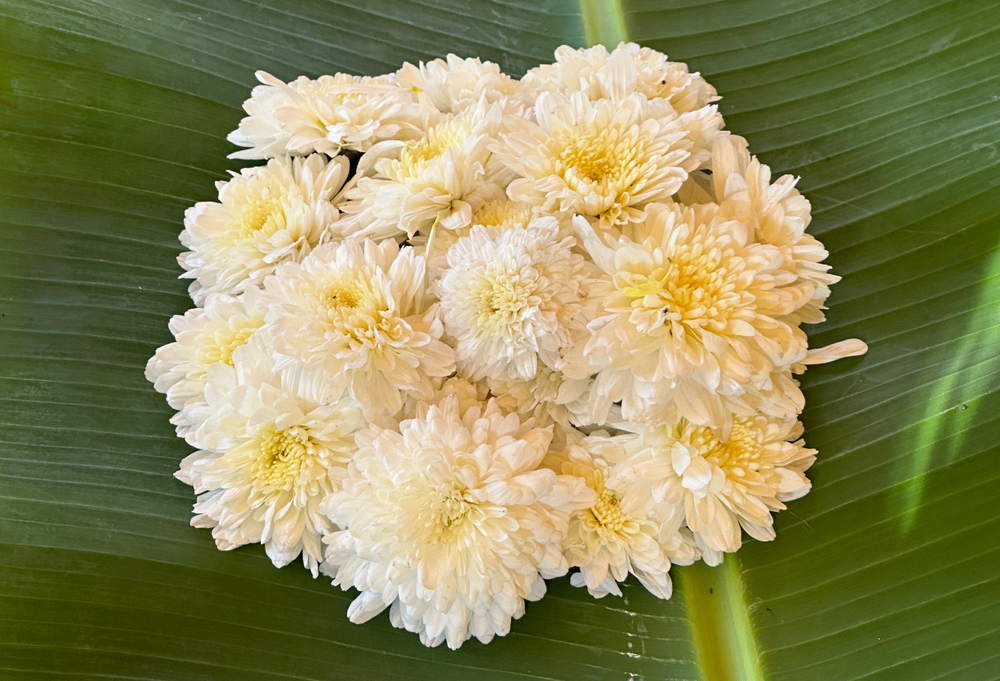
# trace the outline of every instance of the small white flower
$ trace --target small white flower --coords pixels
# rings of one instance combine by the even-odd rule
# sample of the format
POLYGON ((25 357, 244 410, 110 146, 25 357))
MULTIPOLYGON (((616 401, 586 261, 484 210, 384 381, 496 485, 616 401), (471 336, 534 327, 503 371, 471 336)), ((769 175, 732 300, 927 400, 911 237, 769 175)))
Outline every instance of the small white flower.
MULTIPOLYGON (((607 278, 593 285, 594 294, 601 297, 604 310, 588 327, 594 335, 563 357, 562 370, 578 379, 599 371, 591 396, 591 419, 600 424, 611 403, 621 400, 624 419, 646 423, 663 422, 678 413, 699 424, 724 429, 732 412, 749 415, 774 389, 772 377, 806 356, 805 337, 779 318, 792 312, 795 300, 783 287, 795 277, 782 268, 782 256, 775 246, 753 243, 747 228, 739 222, 719 219, 708 206, 698 211, 675 204, 651 205, 647 221, 628 227, 618 239, 599 237, 585 219, 575 219, 585 246, 607 278)), ((791 382, 779 386, 790 393, 779 402, 802 405, 798 388, 791 382)))
POLYGON ((631 43, 622 43, 610 53, 604 46, 576 49, 564 45, 555 51, 556 62, 531 69, 520 82, 526 91, 538 93, 544 91, 564 92, 583 91, 592 101, 603 98, 614 99, 637 92, 651 99, 666 99, 677 113, 681 114, 698 110, 719 99, 716 90, 697 73, 690 73, 684 63, 668 61, 665 54, 631 43))
POLYGON ((618 101, 606 100, 590 101, 584 93, 561 94, 543 91, 535 105, 537 124, 525 119, 513 118, 508 125, 511 130, 496 149, 497 158, 520 176, 509 185, 508 193, 513 199, 530 203, 539 211, 561 218, 578 214, 592 218, 602 230, 645 219, 644 207, 649 203, 665 201, 679 189, 689 173, 708 159, 709 151, 703 146, 710 143, 722 120, 712 107, 679 117, 668 104, 651 103, 643 95, 630 95, 618 101))
POLYGON ((371 150, 359 163, 362 170, 374 168, 374 176, 360 176, 355 187, 345 192, 348 202, 342 205, 348 232, 357 237, 384 238, 412 236, 419 231, 428 233, 433 224, 451 230, 467 227, 471 221, 472 204, 479 196, 488 195, 495 186, 505 187, 511 173, 493 160, 489 147, 502 121, 502 106, 489 106, 484 98, 477 105, 457 114, 444 114, 421 138, 409 143, 395 142, 385 143, 371 150))
POLYGON ((232 366, 233 351, 247 343, 254 333, 264 325, 264 307, 261 303, 261 291, 253 288, 235 298, 222 294, 209 294, 204 308, 195 308, 172 318, 169 327, 176 340, 159 348, 147 363, 145 374, 156 390, 166 395, 169 405, 180 412, 170 420, 176 425, 178 436, 184 437, 188 430, 203 420, 204 394, 209 369, 218 362, 232 366))
POLYGON ((455 650, 473 636, 485 643, 508 633, 511 621, 523 615, 525 600, 539 600, 545 593, 544 579, 565 575, 568 567, 559 549, 567 528, 566 512, 593 501, 593 493, 577 478, 556 475, 552 470, 539 468, 551 438, 551 429, 540 429, 514 415, 505 415, 494 402, 460 412, 457 397, 448 397, 440 405, 424 407, 416 419, 404 421, 398 431, 373 427, 357 435, 358 451, 338 491, 322 504, 333 523, 344 529, 323 539, 328 545, 323 571, 342 589, 357 588, 361 593, 348 610, 350 621, 361 624, 389 607, 392 625, 419 634, 424 645, 435 646, 443 642, 455 650))
POLYGON ((231 158, 260 159, 289 154, 298 155, 320 152, 334 157, 344 149, 364 152, 383 139, 412 139, 421 135, 422 119, 413 95, 397 86, 391 76, 360 77, 347 74, 325 75, 314 81, 303 76, 287 84, 264 71, 259 71, 255 74, 262 85, 256 87, 243 105, 247 115, 228 138, 233 144, 251 148, 231 154, 231 158))
POLYGON ((459 113, 484 98, 491 104, 518 91, 518 82, 500 71, 496 64, 476 58, 463 59, 453 54, 448 54, 446 60, 438 59, 425 63, 421 62, 418 66, 406 62, 396 74, 396 82, 402 88, 414 91, 427 98, 437 111, 444 113, 459 113))
POLYGON ((264 166, 245 169, 228 181, 218 183, 219 202, 199 202, 185 212, 185 228, 179 238, 190 250, 178 256, 178 262, 186 271, 181 277, 194 279, 190 287, 191 297, 200 305, 209 293, 237 293, 251 287, 258 287, 279 263, 300 260, 312 250, 329 231, 340 213, 331 201, 347 179, 348 163, 346 158, 338 157, 328 161, 320 154, 305 158, 273 159, 264 166))
POLYGON ((760 415, 748 418, 736 417, 727 436, 720 438, 714 430, 681 420, 675 424, 646 429, 609 482, 616 489, 622 489, 629 503, 650 508, 662 522, 684 522, 699 542, 716 552, 733 552, 741 546, 741 527, 756 540, 769 541, 775 538, 772 513, 785 508, 784 502, 806 495, 811 486, 804 473, 815 460, 815 450, 804 447, 801 424, 794 419, 782 420, 760 415))
POLYGON ((527 416, 532 416, 540 423, 555 422, 565 426, 572 425, 582 426, 591 424, 587 414, 589 391, 593 382, 590 378, 580 379, 570 379, 562 372, 539 362, 535 376, 527 380, 513 380, 489 379, 488 384, 491 392, 503 408, 527 416))
POLYGON ((228 550, 250 543, 262 543, 274 565, 285 566, 301 554, 304 565, 316 575, 322 556, 321 537, 334 528, 318 508, 323 498, 335 489, 329 473, 338 467, 345 467, 354 452, 353 433, 364 425, 359 409, 349 397, 321 405, 299 394, 296 372, 276 372, 264 344, 256 340, 234 351, 234 364, 216 363, 209 370, 206 398, 211 417, 188 434, 188 442, 201 449, 184 459, 176 477, 194 488, 198 495, 192 526, 212 528, 218 548, 228 550))
POLYGON ((401 248, 388 239, 377 245, 371 241, 349 241, 321 246, 300 263, 287 263, 266 280, 267 322, 275 351, 282 355, 280 368, 295 365, 306 371, 318 373, 326 379, 326 393, 334 396, 346 388, 360 402, 368 420, 400 411, 405 391, 417 397, 429 397, 434 389, 430 378, 447 376, 454 371, 454 352, 440 340, 443 330, 434 305, 425 310, 421 305, 424 289, 424 260, 408 247, 401 248))
POLYGON ((558 239, 558 222, 552 218, 539 218, 526 228, 510 229, 500 233, 477 225, 448 250, 448 267, 435 285, 446 330, 454 339, 458 367, 475 380, 486 377, 502 380, 530 380, 537 373, 539 361, 555 366, 561 348, 568 346, 572 337, 582 331, 586 322, 585 304, 590 267, 582 257, 572 252, 573 238, 558 239))
POLYGON ((569 565, 581 569, 570 578, 573 586, 586 586, 591 595, 600 598, 608 594, 622 596, 618 585, 632 572, 653 595, 663 599, 671 598, 672 586, 669 574, 672 559, 679 564, 689 564, 699 558, 695 547, 681 535, 677 523, 660 523, 647 504, 637 503, 635 499, 624 499, 620 492, 608 486, 608 480, 615 465, 627 456, 624 443, 636 438, 631 435, 612 437, 593 435, 572 441, 565 453, 550 456, 548 463, 559 473, 583 478, 595 493, 596 501, 589 507, 575 511, 570 517, 569 530, 563 546, 569 565))

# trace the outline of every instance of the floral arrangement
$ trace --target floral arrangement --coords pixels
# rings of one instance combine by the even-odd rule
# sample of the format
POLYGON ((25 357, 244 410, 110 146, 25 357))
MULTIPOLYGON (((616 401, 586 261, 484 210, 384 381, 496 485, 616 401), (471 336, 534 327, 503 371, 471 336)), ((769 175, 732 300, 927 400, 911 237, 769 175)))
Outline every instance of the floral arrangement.
POLYGON ((822 243, 806 233, 811 207, 789 175, 772 180, 770 169, 749 154, 746 140, 724 131, 715 90, 698 74, 650 49, 624 43, 614 50, 558 48, 555 61, 514 80, 492 63, 450 56, 373 78, 341 74, 283 82, 265 73, 244 106, 247 115, 228 139, 243 148, 231 157, 266 161, 218 183, 218 201, 198 203, 186 212, 180 259, 195 307, 169 324, 176 341, 158 349, 145 373, 177 412, 171 423, 196 451, 181 462, 177 477, 198 493, 191 525, 210 529, 220 550, 259 542, 278 568, 300 558, 307 568, 359 593, 347 616, 359 624, 388 609, 392 625, 417 633, 428 647, 502 636, 546 590, 545 580, 565 575, 596 597, 617 594, 630 573, 657 598, 671 597, 671 564, 718 563, 748 535, 763 542, 775 538, 771 515, 811 488, 805 473, 817 455, 801 440, 804 399, 795 377, 809 365, 866 352, 859 339, 810 350, 802 324, 821 322, 832 276, 822 243))

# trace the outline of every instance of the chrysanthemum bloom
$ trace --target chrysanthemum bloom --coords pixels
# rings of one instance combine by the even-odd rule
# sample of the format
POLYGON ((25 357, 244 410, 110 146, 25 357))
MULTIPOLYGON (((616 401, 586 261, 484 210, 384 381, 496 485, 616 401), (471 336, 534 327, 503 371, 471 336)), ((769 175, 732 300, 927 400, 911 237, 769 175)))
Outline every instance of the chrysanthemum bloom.
POLYGON ((455 650, 473 636, 485 643, 509 632, 510 622, 524 614, 525 601, 539 600, 545 593, 544 579, 565 575, 568 568, 560 547, 567 528, 566 513, 581 504, 592 504, 594 494, 577 478, 562 476, 539 466, 549 445, 552 430, 536 428, 516 415, 504 415, 494 401, 461 413, 455 396, 402 423, 399 431, 371 427, 357 435, 358 451, 339 490, 322 504, 333 523, 344 529, 323 539, 328 545, 323 572, 332 576, 334 585, 362 592, 347 611, 352 622, 363 623, 389 607, 392 625, 419 634, 424 645, 435 646, 443 642, 455 650))
POLYGON ((170 420, 177 426, 177 436, 184 437, 188 430, 203 418, 204 392, 209 368, 218 362, 232 366, 233 350, 246 344, 251 337, 264 323, 265 308, 261 303, 261 291, 252 287, 236 298, 223 294, 212 294, 207 297, 205 307, 192 309, 171 319, 169 327, 176 340, 159 348, 146 365, 145 375, 158 391, 165 394, 169 405, 180 412, 170 420))
POLYGON ((504 380, 492 379, 488 380, 490 391, 504 409, 526 416, 532 416, 540 423, 556 422, 565 426, 571 425, 591 425, 587 413, 589 391, 592 384, 592 379, 570 379, 562 372, 539 363, 535 376, 526 380, 504 380))
POLYGON ((785 262, 785 268, 795 273, 797 279, 788 286, 801 301, 794 314, 803 322, 816 323, 824 320, 824 304, 830 293, 830 286, 841 278, 830 273, 830 266, 823 263, 828 254, 822 243, 804 231, 810 222, 810 203, 795 188, 798 179, 786 174, 772 184, 770 168, 750 156, 745 139, 725 134, 716 141, 712 158, 713 183, 721 215, 732 217, 753 228, 755 241, 779 247, 785 262))
POLYGON ((265 277, 281 262, 300 260, 315 247, 338 218, 339 212, 331 201, 347 179, 349 165, 346 158, 338 157, 328 161, 320 154, 305 158, 273 159, 263 166, 244 169, 227 182, 218 182, 219 202, 199 202, 185 212, 185 228, 179 238, 190 250, 179 255, 178 262, 186 271, 181 277, 194 279, 190 287, 191 297, 200 305, 209 293, 235 294, 251 287, 259 287, 265 277))
POLYGON ((512 229, 501 232, 478 226, 449 249, 447 256, 448 267, 435 285, 446 332, 454 339, 458 368, 474 380, 486 377, 503 380, 529 380, 535 376, 539 361, 554 366, 559 357, 559 350, 569 344, 572 337, 584 330, 587 318, 584 308, 592 268, 581 256, 571 252, 575 239, 558 239, 559 226, 555 218, 537 218, 525 229, 512 229))
POLYGON ((493 185, 505 187, 511 173, 493 159, 489 147, 501 124, 503 105, 490 105, 484 100, 460 114, 445 114, 419 139, 410 143, 383 143, 361 159, 359 169, 374 168, 373 177, 359 177, 356 186, 344 193, 348 200, 343 206, 348 231, 357 237, 390 238, 404 235, 411 236, 420 231, 426 234, 436 224, 441 228, 451 230, 467 227, 471 221, 472 205, 476 198, 493 192, 493 185))
POLYGON ((231 154, 229 158, 260 159, 287 154, 299 155, 320 152, 334 157, 344 149, 364 152, 383 139, 412 139, 421 135, 422 117, 413 94, 397 86, 391 76, 361 77, 347 74, 325 75, 314 81, 303 76, 287 84, 264 71, 259 71, 255 74, 262 85, 256 87, 243 105, 247 115, 227 139, 234 144, 251 148, 231 154))
POLYGON ((358 408, 349 396, 322 406, 299 394, 296 372, 275 372, 269 353, 257 339, 233 352, 234 366, 217 362, 209 370, 206 398, 211 417, 200 427, 188 433, 188 442, 201 449, 184 459, 175 477, 192 486, 198 494, 192 526, 211 528, 219 549, 228 550, 250 543, 261 543, 275 566, 285 566, 301 554, 304 565, 316 575, 322 556, 321 536, 334 528, 319 508, 320 502, 334 489, 330 471, 347 465, 354 451, 353 433, 365 424, 358 408))
POLYGON ((497 158, 521 177, 511 182, 507 190, 512 199, 530 203, 540 212, 562 218, 576 214, 590 217, 603 230, 645 219, 644 207, 651 202, 665 201, 678 190, 688 175, 709 157, 702 147, 710 141, 722 120, 713 107, 679 117, 667 104, 650 103, 643 95, 630 95, 619 100, 590 100, 580 91, 566 95, 544 92, 538 98, 535 108, 537 123, 517 117, 508 123, 511 130, 495 148, 497 158))
POLYGON ((268 304, 267 323, 275 350, 283 356, 279 363, 281 369, 293 365, 325 377, 327 395, 334 395, 346 388, 359 401, 368 420, 400 411, 404 391, 426 398, 433 392, 431 378, 447 376, 455 370, 453 350, 440 340, 444 329, 437 316, 436 306, 424 307, 424 260, 408 247, 401 248, 390 239, 377 244, 371 241, 349 241, 317 247, 302 263, 288 263, 266 280, 265 291, 268 304))
POLYGON ((683 520, 698 540, 714 551, 733 552, 741 546, 741 527, 756 540, 769 541, 775 538, 772 513, 785 508, 784 502, 804 496, 811 488, 804 472, 814 463, 816 451, 805 447, 801 439, 802 425, 794 419, 781 420, 763 416, 735 417, 728 436, 721 439, 712 429, 694 425, 682 419, 677 424, 646 429, 640 442, 616 470, 609 482, 614 488, 624 490, 624 497, 634 504, 648 503, 659 518, 666 520, 683 520))
POLYGON ((636 436, 608 437, 593 435, 570 442, 567 452, 550 455, 547 461, 559 473, 583 478, 596 495, 596 501, 587 508, 578 510, 571 515, 568 533, 563 545, 570 568, 580 568, 571 578, 571 584, 580 587, 586 586, 592 596, 600 598, 608 594, 622 596, 618 585, 632 572, 653 595, 663 599, 671 598, 672 585, 669 575, 672 560, 680 564, 690 564, 699 557, 693 543, 682 537, 676 524, 665 524, 658 521, 649 505, 633 499, 625 499, 620 492, 609 487, 608 481, 615 464, 625 458, 626 450, 623 443, 636 436))
POLYGON ((488 61, 484 62, 477 58, 463 59, 450 53, 445 60, 439 59, 417 65, 406 63, 396 74, 396 81, 399 87, 413 91, 426 98, 440 113, 459 113, 484 98, 491 104, 518 91, 518 82, 500 71, 498 65, 488 61))
MULTIPOLYGON (((594 335, 563 358, 562 370, 578 379, 600 370, 591 393, 591 419, 598 424, 611 404, 620 400, 626 420, 656 424, 678 413, 697 424, 724 429, 732 412, 750 415, 761 394, 772 389, 771 374, 805 357, 805 338, 779 319, 794 310, 795 298, 784 288, 795 276, 782 268, 781 252, 775 246, 753 243, 748 228, 739 222, 721 220, 706 208, 699 212, 677 204, 650 205, 647 221, 628 227, 618 239, 598 236, 587 221, 578 217, 575 221, 587 250, 607 277, 591 287, 605 309, 588 327, 594 335)), ((783 384, 784 388, 798 391, 794 384, 783 384)))
POLYGON ((602 45, 589 48, 574 49, 564 45, 555 51, 556 62, 531 69, 521 80, 522 89, 536 93, 547 91, 564 92, 583 91, 592 100, 604 98, 612 99, 623 94, 640 93, 650 99, 666 99, 678 114, 699 110, 719 99, 716 90, 697 73, 690 73, 684 63, 669 61, 663 53, 631 43, 622 43, 611 53, 602 45))

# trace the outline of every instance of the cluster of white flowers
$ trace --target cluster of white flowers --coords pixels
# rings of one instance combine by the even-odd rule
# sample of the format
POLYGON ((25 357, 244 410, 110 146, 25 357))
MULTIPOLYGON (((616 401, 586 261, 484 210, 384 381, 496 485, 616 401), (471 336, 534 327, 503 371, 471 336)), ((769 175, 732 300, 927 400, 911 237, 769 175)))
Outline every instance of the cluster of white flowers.
POLYGON ((170 322, 176 341, 157 350, 146 373, 175 409, 177 433, 198 450, 184 460, 176 476, 198 492, 192 525, 211 528, 221 550, 259 542, 279 568, 298 558, 313 572, 360 593, 347 614, 360 623, 388 609, 390 620, 432 646, 501 636, 546 589, 545 580, 565 575, 596 597, 616 594, 630 573, 656 597, 671 597, 671 564, 716 563, 741 545, 742 531, 762 542, 775 538, 771 514, 810 489, 805 473, 816 456, 801 440, 804 399, 794 376, 810 365, 866 352, 857 339, 810 351, 801 324, 821 322, 832 276, 822 243, 806 233, 811 208, 789 175, 772 181, 770 169, 749 154, 745 140, 724 131, 715 91, 702 77, 653 50, 623 43, 616 50, 558 48, 555 61, 514 80, 492 63, 451 57, 372 78, 341 74, 285 83, 263 72, 231 141, 245 148, 232 157, 267 160, 218 184, 219 201, 196 204, 185 215, 183 266, 196 308, 170 322))

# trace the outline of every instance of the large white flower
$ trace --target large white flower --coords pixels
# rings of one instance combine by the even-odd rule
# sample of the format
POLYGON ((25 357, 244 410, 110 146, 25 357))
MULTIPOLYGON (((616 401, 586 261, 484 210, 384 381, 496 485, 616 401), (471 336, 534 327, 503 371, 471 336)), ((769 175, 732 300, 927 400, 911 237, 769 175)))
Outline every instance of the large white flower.
POLYGON ((331 201, 347 179, 348 163, 346 158, 338 157, 328 161, 323 155, 313 155, 306 158, 273 159, 263 166, 244 169, 227 182, 218 182, 219 202, 198 202, 185 212, 185 228, 179 238, 190 250, 179 255, 178 262, 186 271, 181 277, 194 279, 190 287, 191 297, 200 305, 209 293, 237 293, 251 287, 260 286, 264 278, 281 262, 301 260, 327 234, 338 218, 339 212, 331 201))
POLYGON ((516 80, 502 73, 496 64, 476 58, 463 59, 450 53, 445 60, 439 59, 417 65, 406 63, 396 74, 396 82, 402 88, 412 90, 427 98, 437 111, 444 113, 458 113, 474 105, 483 98, 492 103, 517 92, 519 88, 516 80))
POLYGON ((759 416, 734 418, 728 435, 721 439, 713 429, 695 425, 682 419, 676 423, 645 430, 641 440, 635 442, 629 455, 616 470, 609 482, 614 488, 623 490, 628 503, 650 508, 664 522, 684 522, 699 541, 715 552, 733 552, 741 546, 741 526, 751 536, 761 541, 769 541, 775 538, 772 513, 785 508, 784 502, 806 495, 811 486, 804 473, 815 460, 816 451, 805 447, 801 439, 802 427, 794 418, 785 420, 759 416))
POLYGON ((543 91, 535 105, 537 124, 527 119, 513 119, 509 124, 511 131, 496 148, 496 157, 520 176, 508 186, 510 198, 530 203, 540 211, 561 218, 578 214, 592 218, 602 230, 645 219, 644 207, 649 203, 668 200, 681 186, 690 172, 699 167, 710 155, 705 145, 710 143, 722 120, 713 107, 678 116, 668 104, 648 101, 643 95, 630 95, 619 100, 589 100, 585 94, 577 92, 566 95, 543 91))
POLYGON ((169 327, 176 340, 159 348, 146 365, 145 376, 159 392, 166 394, 169 405, 180 412, 170 420, 177 426, 177 436, 184 437, 188 430, 204 418, 205 388, 209 368, 218 363, 232 365, 233 350, 246 344, 255 332, 264 325, 264 307, 261 303, 261 291, 252 287, 236 298, 223 294, 209 294, 204 308, 195 308, 172 318, 169 327))
POLYGON ((364 152, 383 139, 413 139, 421 134, 422 118, 413 94, 397 86, 392 76, 362 77, 347 74, 325 75, 315 81, 303 76, 287 84, 264 71, 259 71, 255 74, 262 85, 256 87, 243 105, 247 115, 227 138, 235 145, 251 148, 231 154, 230 158, 259 159, 288 154, 298 155, 319 152, 334 156, 345 149, 364 152))
POLYGON ((326 394, 334 395, 346 388, 361 404, 368 420, 400 411, 404 391, 423 398, 433 393, 431 377, 447 376, 455 370, 453 350, 439 339, 444 331, 435 306, 423 309, 425 261, 408 247, 401 248, 388 239, 377 245, 371 241, 348 241, 320 246, 301 263, 288 263, 265 281, 268 329, 276 351, 282 355, 281 368, 293 365, 326 378, 326 394))
POLYGON ((412 236, 419 231, 426 233, 436 224, 445 229, 459 229, 470 225, 473 201, 497 185, 503 188, 509 179, 509 171, 493 160, 489 147, 501 124, 502 105, 489 105, 484 98, 477 105, 457 114, 443 114, 423 137, 410 143, 382 143, 360 160, 359 175, 373 169, 373 176, 361 176, 354 187, 345 192, 348 202, 342 205, 349 232, 360 237, 387 238, 405 235, 412 236))
MULTIPOLYGON (((628 227, 618 239, 598 236, 585 219, 575 219, 585 246, 607 277, 594 286, 595 295, 601 296, 604 312, 588 326, 594 335, 565 356, 562 370, 579 379, 599 369, 592 393, 591 419, 600 424, 611 403, 621 400, 624 419, 647 423, 661 422, 678 413, 700 425, 725 428, 731 412, 749 415, 774 387, 770 376, 805 357, 805 338, 779 319, 793 310, 795 298, 784 288, 795 276, 782 268, 783 258, 775 246, 754 243, 747 227, 737 221, 719 219, 708 206, 698 211, 677 204, 651 205, 647 221, 628 227)), ((782 384, 782 388, 798 393, 794 384, 782 384)), ((802 402, 792 397, 784 403, 802 402)))
POLYGON ((503 380, 528 380, 535 376, 540 361, 553 367, 558 360, 560 349, 569 345, 572 338, 584 330, 586 321, 585 305, 591 268, 583 257, 572 252, 574 238, 558 239, 558 221, 548 217, 537 219, 528 226, 499 232, 478 226, 449 249, 447 256, 448 267, 435 285, 446 330, 454 339, 458 367, 475 380, 485 377, 503 380))
POLYGON ((205 399, 211 415, 201 426, 187 433, 189 443, 201 449, 184 459, 175 477, 192 486, 198 494, 192 526, 211 528, 219 549, 228 550, 250 543, 262 543, 275 566, 285 566, 301 554, 305 566, 316 575, 322 556, 321 536, 334 529, 329 520, 318 509, 321 502, 334 488, 330 472, 346 465, 354 453, 353 433, 365 424, 358 408, 349 396, 323 405, 301 395, 296 371, 279 372, 274 369, 270 354, 258 338, 233 352, 234 365, 219 362, 210 367, 205 399))
POLYGON ((592 503, 593 495, 579 480, 539 467, 551 440, 551 429, 540 429, 514 415, 505 415, 494 402, 460 412, 457 397, 449 397, 437 406, 424 407, 416 419, 404 421, 398 431, 373 427, 357 435, 358 451, 338 491, 322 504, 331 521, 343 529, 324 538, 328 546, 323 570, 344 590, 354 587, 361 592, 347 612, 352 622, 363 623, 389 607, 391 624, 419 634, 424 645, 435 646, 445 641, 454 650, 473 635, 484 643, 509 632, 511 621, 523 615, 525 601, 539 600, 545 593, 544 579, 565 575, 568 567, 560 549, 567 526, 566 513, 579 505, 592 503))
POLYGON ((521 80, 522 87, 528 91, 538 93, 544 91, 566 92, 583 91, 592 101, 603 98, 612 99, 634 93, 640 93, 650 99, 666 99, 677 113, 691 112, 702 108, 719 99, 716 90, 697 73, 690 73, 685 63, 668 61, 665 54, 632 43, 622 43, 611 53, 602 45, 589 48, 574 49, 564 45, 555 51, 556 62, 531 69, 521 80))
POLYGON ((655 596, 665 599, 670 598, 672 587, 669 572, 672 560, 679 564, 689 564, 698 559, 699 554, 692 540, 681 533, 677 523, 660 523, 648 504, 634 498, 624 499, 622 493, 608 486, 614 466, 626 457, 625 443, 636 438, 632 435, 613 437, 591 435, 569 443, 567 451, 550 455, 547 463, 560 473, 582 478, 597 497, 591 506, 578 510, 571 515, 564 551, 570 567, 581 569, 570 578, 573 586, 586 586, 591 595, 600 598, 608 594, 622 595, 618 584, 632 574, 655 596))

